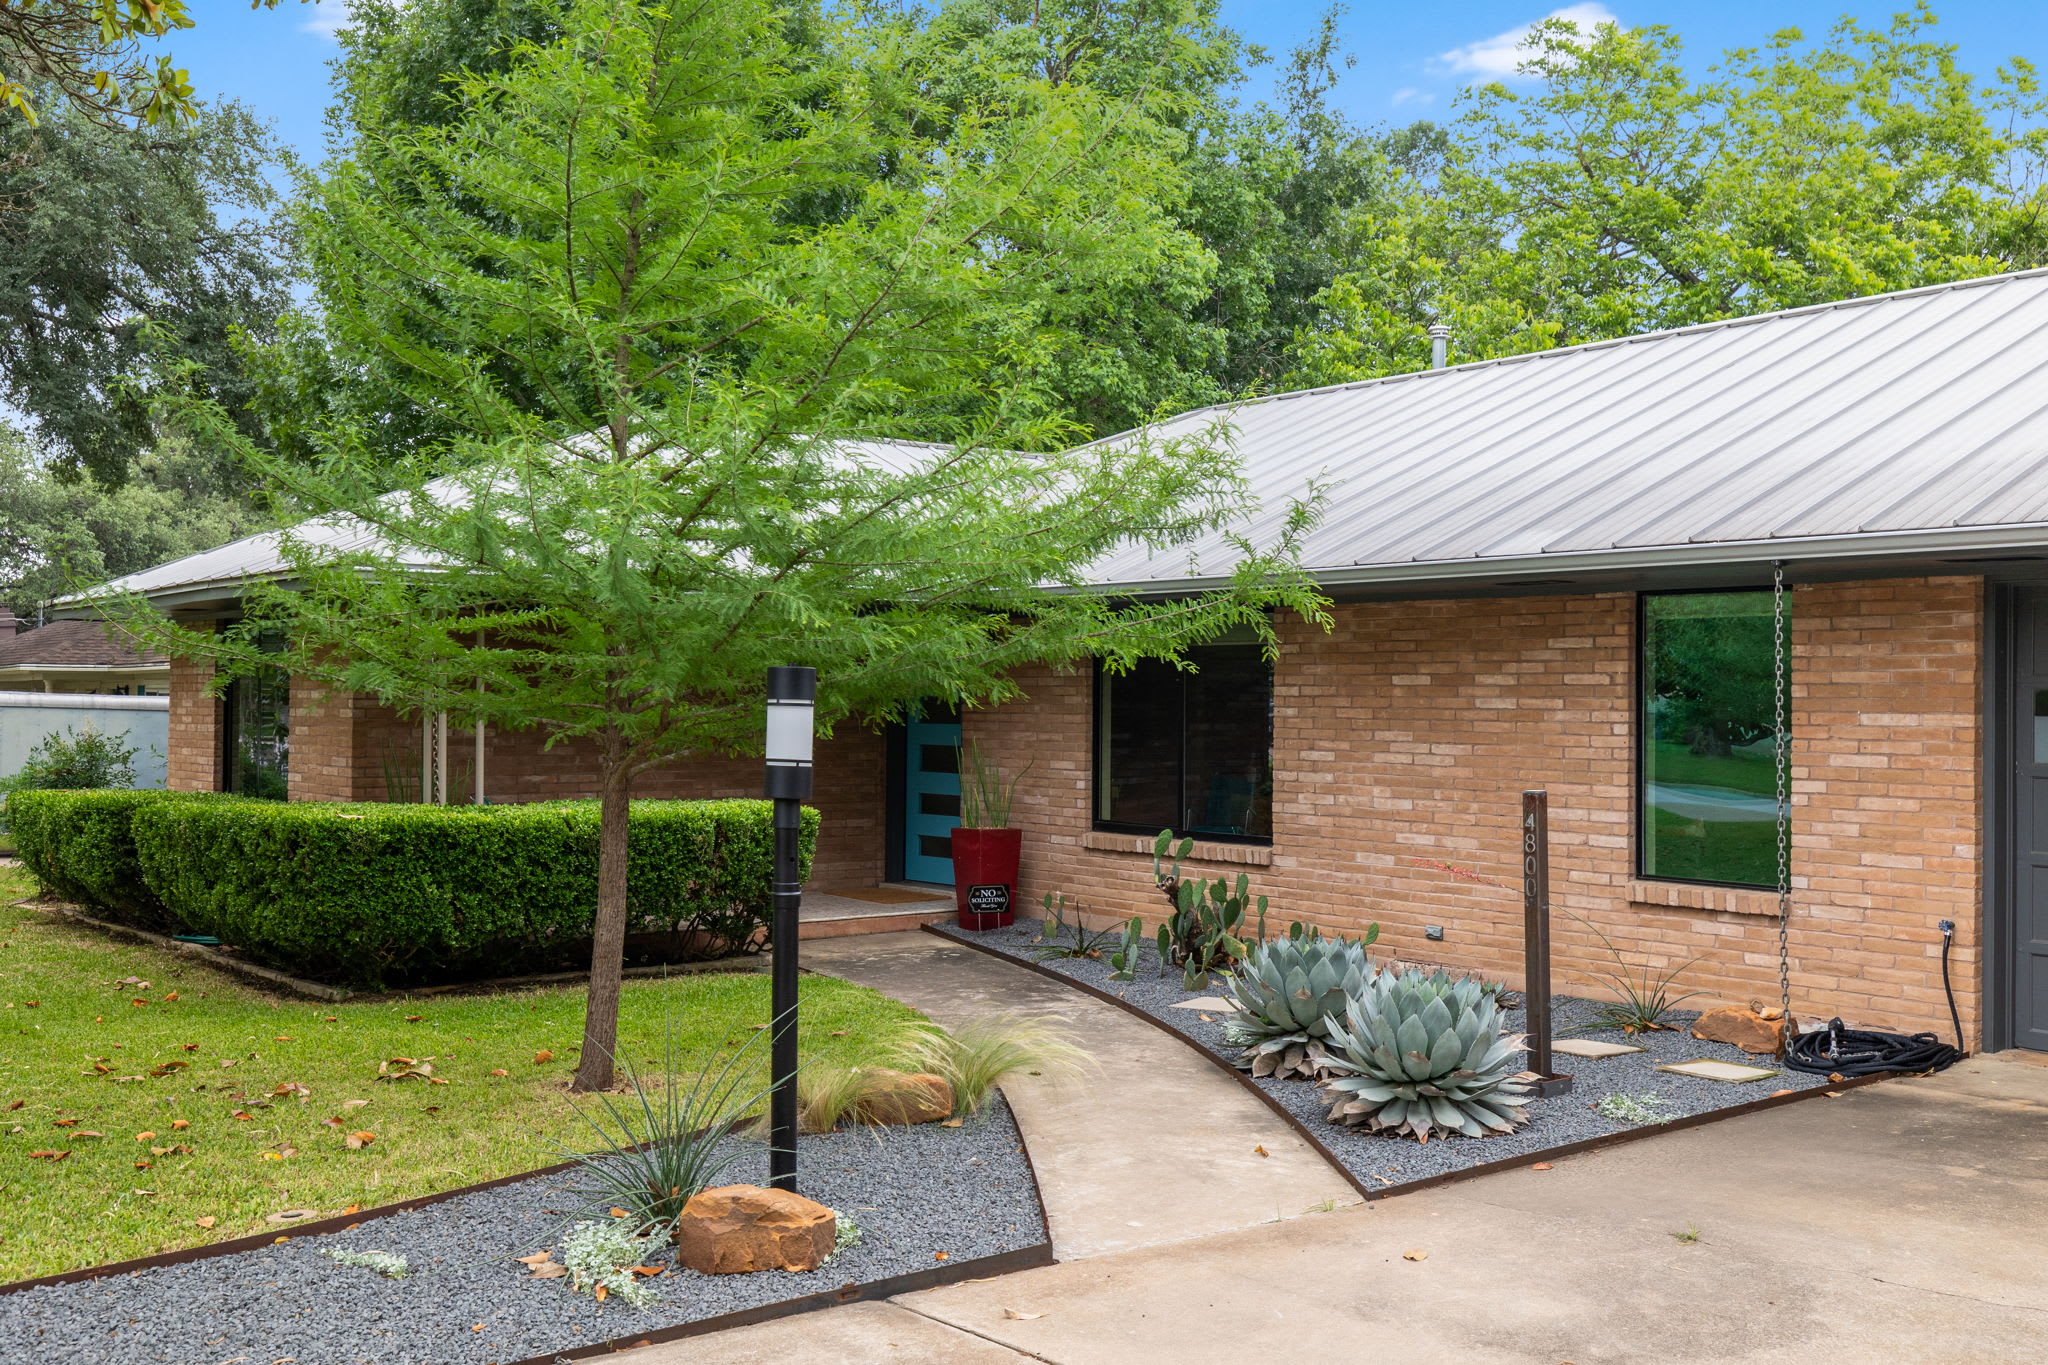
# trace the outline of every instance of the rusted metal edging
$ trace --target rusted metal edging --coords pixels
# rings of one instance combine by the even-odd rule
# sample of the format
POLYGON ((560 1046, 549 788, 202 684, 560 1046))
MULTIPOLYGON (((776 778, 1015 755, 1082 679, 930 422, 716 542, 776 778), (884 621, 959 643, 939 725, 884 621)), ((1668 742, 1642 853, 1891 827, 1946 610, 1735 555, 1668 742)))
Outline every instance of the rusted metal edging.
POLYGON ((1219 1054, 1137 1006, 1105 990, 966 937, 944 926, 926 925, 926 932, 1062 983, 1120 1009, 1175 1038, 1206 1059, 1277 1115, 1335 1169, 1365 1200, 1372 1201, 1529 1166, 1541 1162, 1623 1144, 1724 1119, 1738 1117, 1893 1079, 1891 1074, 1860 1077, 1714 1109, 1652 1125, 1646 1125, 1390 1185, 1372 1186, 1356 1175, 1314 1131, 1264 1089, 1219 1054))

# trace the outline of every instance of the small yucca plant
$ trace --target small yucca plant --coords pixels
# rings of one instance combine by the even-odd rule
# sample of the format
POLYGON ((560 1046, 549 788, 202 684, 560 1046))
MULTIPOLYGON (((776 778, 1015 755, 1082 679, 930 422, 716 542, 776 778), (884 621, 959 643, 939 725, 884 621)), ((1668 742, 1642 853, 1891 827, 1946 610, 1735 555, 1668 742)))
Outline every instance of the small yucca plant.
POLYGON ((1673 996, 1672 987, 1676 979, 1701 959, 1695 957, 1659 973, 1646 964, 1633 968, 1613 942, 1596 927, 1578 915, 1571 916, 1593 933, 1613 959, 1613 966, 1583 973, 1586 979, 1614 993, 1617 1000, 1595 1004, 1592 1021, 1570 1027, 1569 1032, 1588 1032, 1613 1028, 1627 1035, 1674 1028, 1664 1020, 1680 1003, 1699 994, 1695 991, 1673 996))
POLYGON ((1426 1140, 1454 1133, 1475 1137, 1507 1132, 1526 1120, 1527 1088, 1514 1078, 1520 1069, 1520 1040, 1501 1036, 1497 1007, 1475 980, 1451 982, 1414 972, 1382 972, 1348 1005, 1343 1021, 1329 1025, 1323 1087, 1333 1101, 1327 1117, 1335 1123, 1426 1140))
POLYGON ((633 1068, 623 1056, 614 1058, 626 1081, 624 1102, 602 1092, 596 1096, 596 1107, 579 1106, 577 1112, 601 1141, 593 1151, 568 1153, 587 1183, 570 1188, 585 1198, 585 1212, 606 1216, 613 1207, 627 1210, 626 1226, 636 1233, 672 1227, 690 1198, 712 1184, 741 1154, 729 1139, 764 1100, 773 1086, 750 1081, 749 1054, 769 1030, 759 1031, 715 1066, 691 1069, 681 1054, 674 1019, 668 1020, 660 1083, 633 1068))

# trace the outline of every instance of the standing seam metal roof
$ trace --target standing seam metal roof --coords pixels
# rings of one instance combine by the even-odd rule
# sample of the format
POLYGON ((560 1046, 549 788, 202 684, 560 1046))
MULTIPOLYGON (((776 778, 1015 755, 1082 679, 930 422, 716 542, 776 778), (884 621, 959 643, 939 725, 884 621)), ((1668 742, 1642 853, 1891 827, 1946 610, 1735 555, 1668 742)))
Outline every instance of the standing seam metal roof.
MULTIPOLYGON (((1986 544, 2048 545, 2048 270, 2035 270, 1205 408, 1159 425, 1154 436, 1182 436, 1227 417, 1250 487, 1263 505, 1246 529, 1255 545, 1277 538, 1287 504, 1321 479, 1329 498, 1323 521, 1304 541, 1303 564, 1323 578, 1467 575, 1482 567, 1597 554, 1605 564, 1674 562, 1693 547, 1758 546, 1761 553, 1825 554, 1848 538, 1887 536, 1907 550, 1915 532, 1946 545, 1958 529, 1982 528, 1986 544)), ((1234 556, 1222 535, 1165 551, 1124 550, 1097 567, 1099 581, 1135 587, 1188 584, 1226 571, 1234 556)))

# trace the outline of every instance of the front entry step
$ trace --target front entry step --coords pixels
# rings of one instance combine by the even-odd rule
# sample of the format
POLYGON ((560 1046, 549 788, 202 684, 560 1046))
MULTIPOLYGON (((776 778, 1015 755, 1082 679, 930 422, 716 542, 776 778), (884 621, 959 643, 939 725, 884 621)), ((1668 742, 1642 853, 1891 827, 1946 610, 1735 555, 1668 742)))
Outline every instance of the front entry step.
POLYGON ((838 888, 804 892, 800 910, 800 938, 806 940, 915 930, 925 924, 952 918, 955 909, 952 895, 942 890, 919 887, 883 886, 864 888, 838 888))

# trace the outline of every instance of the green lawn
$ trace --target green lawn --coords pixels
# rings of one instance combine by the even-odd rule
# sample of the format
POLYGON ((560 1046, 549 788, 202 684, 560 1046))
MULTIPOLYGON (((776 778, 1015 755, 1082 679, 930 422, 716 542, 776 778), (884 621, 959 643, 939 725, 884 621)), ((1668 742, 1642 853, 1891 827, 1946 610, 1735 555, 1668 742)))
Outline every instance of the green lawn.
MULTIPOLYGON (((275 996, 157 949, 120 943, 12 904, 34 888, 20 869, 0 868, 0 1146, 0 1280, 30 1277, 267 1230, 264 1215, 299 1207, 339 1213, 352 1204, 373 1206, 548 1165, 588 1136, 566 1087, 582 1028, 582 992, 573 988, 331 1004, 275 996), (378 1080, 380 1059, 431 1058, 438 1083, 378 1080), (345 1138, 360 1130, 376 1139, 352 1151, 345 1138), (62 1160, 30 1157, 34 1151, 68 1151, 62 1160)), ((708 1056, 743 1043, 770 1012, 766 975, 715 974, 627 984, 622 1007, 622 1051, 637 1063, 654 1060, 672 1016, 687 1054, 708 1056)), ((901 1025, 921 1016, 889 998, 836 978, 805 977, 802 986, 802 1043, 805 1062, 852 1065, 882 1059, 901 1025)), ((765 1038, 754 1049, 765 1075, 765 1038)))

